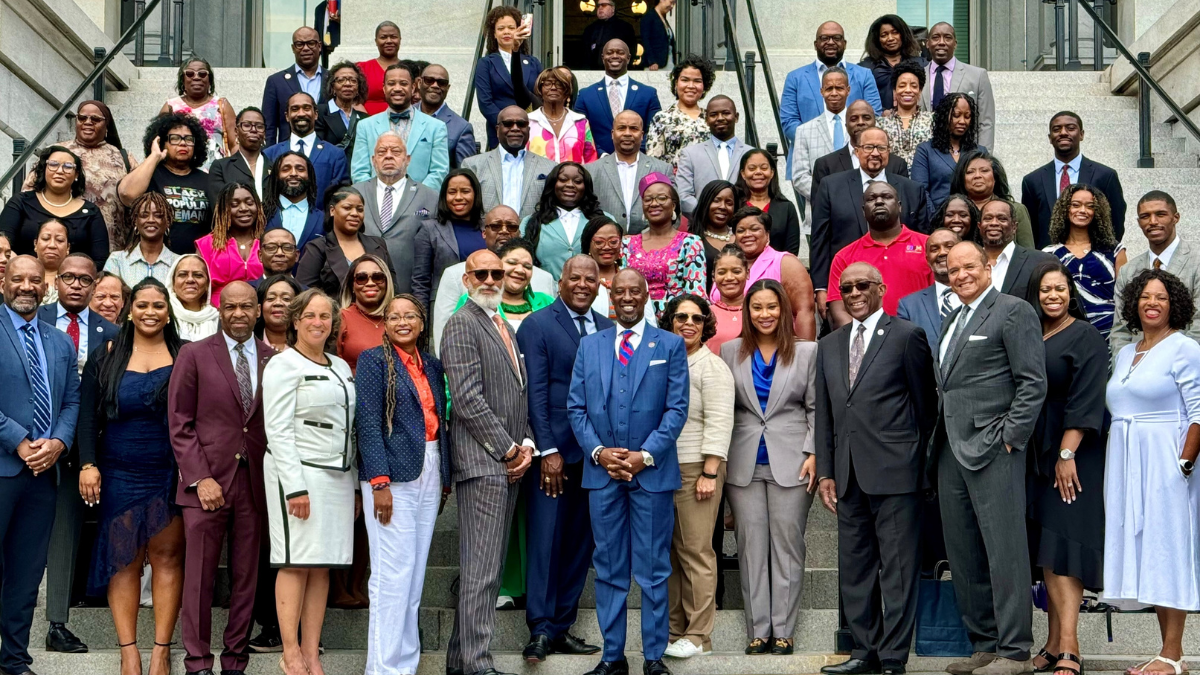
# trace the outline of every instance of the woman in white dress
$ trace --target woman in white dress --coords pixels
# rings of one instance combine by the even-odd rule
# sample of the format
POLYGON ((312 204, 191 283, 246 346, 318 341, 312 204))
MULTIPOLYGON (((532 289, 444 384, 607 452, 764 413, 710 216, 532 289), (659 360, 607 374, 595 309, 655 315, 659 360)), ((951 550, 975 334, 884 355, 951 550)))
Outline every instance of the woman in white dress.
POLYGON ((263 373, 263 396, 268 449, 264 464, 271 549, 271 566, 278 569, 275 592, 283 652, 279 667, 288 675, 323 675, 318 648, 328 595, 330 568, 350 568, 353 556, 353 526, 360 504, 356 491, 354 435, 355 389, 349 365, 335 354, 330 336, 337 334, 338 315, 330 298, 317 288, 298 294, 289 305, 287 341, 291 348, 273 357, 263 373), (303 642, 298 642, 298 631, 303 624, 303 642))
POLYGON ((1130 675, 1157 673, 1180 674, 1188 669, 1182 661, 1186 612, 1200 610, 1200 557, 1196 548, 1200 538, 1200 486, 1192 476, 1193 463, 1200 452, 1200 346, 1183 332, 1193 318, 1194 304, 1187 287, 1165 270, 1146 269, 1135 276, 1123 290, 1117 304, 1122 320, 1143 339, 1120 350, 1107 389, 1107 404, 1112 416, 1105 476, 1106 525, 1104 559, 1104 599, 1113 604, 1143 604, 1155 607, 1164 641, 1159 655, 1126 671, 1130 675))

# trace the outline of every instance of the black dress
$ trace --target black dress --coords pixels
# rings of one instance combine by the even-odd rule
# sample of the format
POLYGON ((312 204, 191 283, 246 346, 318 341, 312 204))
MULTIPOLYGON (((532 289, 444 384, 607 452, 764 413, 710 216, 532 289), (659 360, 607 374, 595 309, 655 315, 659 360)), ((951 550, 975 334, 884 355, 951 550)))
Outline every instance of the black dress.
POLYGON ((88 254, 95 262, 98 270, 102 268, 109 253, 109 243, 107 226, 98 205, 85 200, 79 210, 65 217, 59 217, 52 214, 43 207, 34 191, 26 191, 9 200, 0 214, 0 231, 9 238, 13 254, 18 255, 26 254, 33 255, 35 251, 34 246, 40 226, 50 219, 57 219, 66 227, 70 252, 80 252, 88 254))
POLYGON ((1036 428, 1030 461, 1028 497, 1032 564, 1037 568, 1049 568, 1056 574, 1080 579, 1085 589, 1099 592, 1103 586, 1103 559, 1105 522, 1104 483, 1107 422, 1105 411, 1105 390, 1107 381, 1109 354, 1106 342, 1095 327, 1078 319, 1064 330, 1045 341, 1047 382, 1047 396, 1036 428), (1064 503, 1058 489, 1054 487, 1055 469, 1064 429, 1086 430, 1074 460, 1082 489, 1071 504, 1064 503))

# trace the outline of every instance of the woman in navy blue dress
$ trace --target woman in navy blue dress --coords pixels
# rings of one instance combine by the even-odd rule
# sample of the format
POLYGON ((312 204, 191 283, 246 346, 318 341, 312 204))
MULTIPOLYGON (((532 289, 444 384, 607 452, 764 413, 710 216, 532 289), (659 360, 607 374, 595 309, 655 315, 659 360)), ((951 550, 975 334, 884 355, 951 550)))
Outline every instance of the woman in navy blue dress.
POLYGON ((184 533, 180 512, 173 499, 177 471, 167 425, 167 386, 175 359, 181 346, 165 286, 150 276, 132 288, 130 314, 106 354, 90 359, 83 372, 78 432, 81 467, 79 490, 85 503, 99 506, 99 528, 88 581, 89 594, 107 593, 121 652, 121 675, 138 675, 142 672, 137 642, 137 620, 143 562, 148 558, 153 569, 152 588, 155 622, 154 648, 150 663, 150 675, 170 675, 170 644, 180 608, 183 576, 184 533))

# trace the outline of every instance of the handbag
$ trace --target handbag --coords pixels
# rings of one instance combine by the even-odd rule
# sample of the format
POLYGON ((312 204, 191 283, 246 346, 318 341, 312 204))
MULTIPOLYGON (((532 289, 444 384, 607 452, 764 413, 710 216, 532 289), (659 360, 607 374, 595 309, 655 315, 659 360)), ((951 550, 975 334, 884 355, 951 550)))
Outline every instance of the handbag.
POLYGON ((939 561, 935 567, 933 579, 919 579, 915 648, 917 655, 935 657, 965 657, 973 655, 973 647, 959 611, 952 581, 942 579, 943 574, 949 567, 948 561, 939 561))

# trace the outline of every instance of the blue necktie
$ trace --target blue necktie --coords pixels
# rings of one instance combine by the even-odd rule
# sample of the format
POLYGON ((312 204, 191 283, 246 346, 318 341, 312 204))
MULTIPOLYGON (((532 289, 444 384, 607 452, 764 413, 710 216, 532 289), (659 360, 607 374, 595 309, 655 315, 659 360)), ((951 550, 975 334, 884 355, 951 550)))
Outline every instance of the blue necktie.
POLYGON ((51 424, 51 397, 44 377, 43 366, 40 360, 35 340, 34 325, 26 324, 22 329, 24 336, 24 344, 32 376, 32 382, 34 409, 34 431, 38 438, 50 432, 51 424))
POLYGON ((834 150, 840 150, 845 144, 844 130, 840 116, 834 116, 833 145, 834 150))
POLYGON ((626 330, 623 334, 623 338, 620 347, 618 357, 620 363, 623 367, 627 366, 634 354, 634 349, 631 343, 632 330, 626 330))
POLYGON ((931 107, 936 109, 945 95, 945 83, 943 77, 944 73, 949 69, 945 66, 941 65, 936 68, 934 77, 935 77, 931 99, 931 107))
POLYGON ((307 154, 305 151, 305 143, 303 139, 299 139, 297 142, 298 152, 307 156, 307 154))

